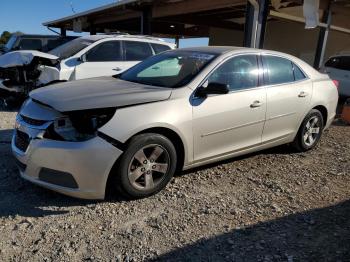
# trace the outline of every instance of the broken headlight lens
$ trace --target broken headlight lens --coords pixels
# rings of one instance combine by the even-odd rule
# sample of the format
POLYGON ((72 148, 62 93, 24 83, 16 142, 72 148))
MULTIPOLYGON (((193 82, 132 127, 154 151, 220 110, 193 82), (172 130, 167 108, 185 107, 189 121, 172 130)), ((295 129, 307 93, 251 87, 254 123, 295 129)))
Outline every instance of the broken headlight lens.
POLYGON ((98 109, 79 111, 75 111, 67 113, 67 116, 55 119, 53 126, 54 131, 58 136, 67 141, 84 141, 92 138, 96 136, 97 129, 101 127, 109 121, 113 116, 116 110, 117 109, 98 109))

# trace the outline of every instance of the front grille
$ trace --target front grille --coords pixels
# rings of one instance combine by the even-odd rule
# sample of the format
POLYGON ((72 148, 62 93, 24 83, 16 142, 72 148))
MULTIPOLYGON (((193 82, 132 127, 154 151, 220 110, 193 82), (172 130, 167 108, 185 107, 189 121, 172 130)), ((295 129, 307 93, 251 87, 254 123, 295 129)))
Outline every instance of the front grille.
POLYGON ((29 136, 25 133, 21 131, 17 130, 16 129, 15 140, 15 146, 20 150, 24 152, 26 151, 29 145, 30 141, 30 140, 29 136))
POLYGON ((23 121, 28 124, 34 126, 41 126, 47 122, 48 121, 43 120, 39 120, 30 118, 23 115, 20 115, 23 121))

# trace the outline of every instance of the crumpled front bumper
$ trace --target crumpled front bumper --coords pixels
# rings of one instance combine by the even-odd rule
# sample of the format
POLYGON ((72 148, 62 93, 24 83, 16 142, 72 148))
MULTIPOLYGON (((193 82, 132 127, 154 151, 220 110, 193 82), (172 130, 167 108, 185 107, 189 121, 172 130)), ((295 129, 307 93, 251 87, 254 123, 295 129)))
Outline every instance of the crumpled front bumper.
POLYGON ((4 90, 10 93, 22 93, 23 91, 23 87, 19 86, 14 86, 10 88, 4 85, 3 82, 5 80, 0 78, 0 90, 4 90))
POLYGON ((109 174, 115 162, 123 152, 103 139, 98 137, 82 142, 75 142, 59 141, 42 138, 44 130, 31 126, 17 118, 16 127, 12 140, 12 151, 17 160, 21 176, 26 180, 55 191, 74 197, 88 199, 103 199, 105 195, 106 185, 109 174), (16 137, 19 131, 28 135, 30 141, 26 149, 16 147, 16 137), (75 186, 64 180, 68 177, 71 181, 75 181, 75 186))

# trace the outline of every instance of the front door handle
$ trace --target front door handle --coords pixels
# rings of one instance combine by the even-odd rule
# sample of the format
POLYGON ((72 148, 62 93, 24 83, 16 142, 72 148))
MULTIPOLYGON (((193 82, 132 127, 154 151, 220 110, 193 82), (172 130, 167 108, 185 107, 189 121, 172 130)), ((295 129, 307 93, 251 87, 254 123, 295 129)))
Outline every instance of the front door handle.
POLYGON ((255 108, 263 106, 261 105, 263 104, 259 101, 257 100, 253 102, 250 106, 251 108, 255 108))
POLYGON ((299 93, 298 97, 302 97, 300 98, 308 96, 308 93, 303 91, 299 93))
POLYGON ((119 67, 117 67, 112 69, 115 71, 119 71, 123 70, 119 67))

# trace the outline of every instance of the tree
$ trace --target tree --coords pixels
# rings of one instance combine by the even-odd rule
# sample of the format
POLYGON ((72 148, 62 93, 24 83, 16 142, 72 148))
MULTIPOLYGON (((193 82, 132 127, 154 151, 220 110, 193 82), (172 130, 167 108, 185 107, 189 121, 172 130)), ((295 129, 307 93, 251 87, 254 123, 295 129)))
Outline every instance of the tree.
POLYGON ((0 44, 6 44, 8 40, 11 36, 12 34, 8 31, 3 31, 3 32, 0 37, 0 44))

